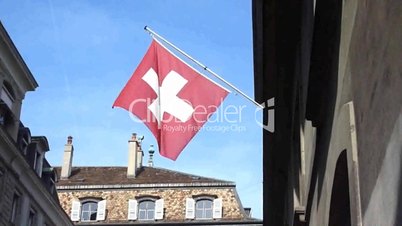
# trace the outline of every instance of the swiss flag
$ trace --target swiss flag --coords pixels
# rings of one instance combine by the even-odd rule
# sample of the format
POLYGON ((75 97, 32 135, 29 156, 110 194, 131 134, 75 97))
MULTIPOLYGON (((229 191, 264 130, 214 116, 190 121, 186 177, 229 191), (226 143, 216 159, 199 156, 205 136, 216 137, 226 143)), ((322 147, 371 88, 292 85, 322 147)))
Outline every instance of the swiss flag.
POLYGON ((217 109, 223 100, 227 96, 228 91, 202 75, 174 55, 167 49, 157 41, 153 40, 145 56, 115 101, 113 106, 121 107, 129 111, 138 117, 152 131, 158 142, 160 154, 170 159, 175 160, 189 142, 201 128, 208 119, 217 109))

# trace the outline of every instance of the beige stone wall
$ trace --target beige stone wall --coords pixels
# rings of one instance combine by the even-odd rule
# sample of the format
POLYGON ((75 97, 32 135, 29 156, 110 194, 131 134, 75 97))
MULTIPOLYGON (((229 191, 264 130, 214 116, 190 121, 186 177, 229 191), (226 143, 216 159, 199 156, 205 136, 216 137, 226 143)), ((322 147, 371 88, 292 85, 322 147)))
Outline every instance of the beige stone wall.
POLYGON ((191 188, 186 188, 182 189, 176 188, 172 188, 168 189, 147 189, 125 190, 118 190, 76 191, 59 191, 58 193, 61 205, 69 216, 71 213, 71 206, 72 200, 78 200, 79 198, 92 197, 102 198, 102 199, 107 200, 107 211, 106 222, 127 220, 128 200, 140 196, 158 196, 164 200, 164 220, 181 220, 185 219, 185 206, 186 198, 190 198, 195 195, 215 195, 223 200, 223 208, 222 210, 224 219, 237 219, 244 218, 243 213, 236 197, 236 192, 234 188, 199 188, 195 189, 191 188))

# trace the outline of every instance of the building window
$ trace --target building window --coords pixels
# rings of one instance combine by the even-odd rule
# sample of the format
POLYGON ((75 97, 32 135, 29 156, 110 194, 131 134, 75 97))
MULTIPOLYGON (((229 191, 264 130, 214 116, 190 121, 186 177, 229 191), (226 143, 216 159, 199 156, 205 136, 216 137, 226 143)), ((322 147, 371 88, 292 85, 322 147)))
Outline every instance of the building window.
POLYGON ((35 156, 34 169, 38 176, 41 177, 42 171, 43 157, 41 153, 37 151, 36 150, 35 156))
POLYGON ((218 198, 214 195, 198 195, 196 196, 192 196, 195 198, 186 198, 186 209, 185 218, 188 219, 218 219, 222 218, 223 202, 222 198, 218 198))
POLYGON ((82 203, 81 212, 81 220, 84 221, 91 221, 96 220, 97 213, 97 209, 98 203, 94 201, 87 201, 82 203))
POLYGON ((29 213, 28 220, 28 226, 35 226, 36 224, 36 210, 35 212, 32 208, 29 213))
POLYGON ((162 199, 156 199, 159 197, 148 197, 144 198, 144 197, 138 201, 135 199, 129 199, 128 206, 128 217, 127 215, 128 220, 162 220, 164 217, 164 200, 162 199))
POLYGON ((0 90, 0 125, 6 126, 7 130, 9 129, 7 128, 14 126, 14 122, 13 105, 15 100, 15 96, 13 91, 11 85, 5 81, 3 84, 2 88, 0 90))
POLYGON ((0 166, 0 194, 4 194, 3 191, 5 187, 5 169, 0 166))
POLYGON ((138 206, 138 219, 141 220, 154 220, 155 212, 155 202, 150 200, 143 200, 145 201, 141 201, 138 206))
POLYGON ((27 149, 29 143, 28 138, 24 136, 21 141, 21 151, 22 151, 24 155, 26 155, 27 149))
POLYGON ((196 219, 212 219, 213 207, 213 201, 209 199, 201 199, 197 201, 196 202, 196 208, 195 215, 196 219))
POLYGON ((15 194, 14 192, 12 203, 11 209, 11 213, 10 222, 16 224, 19 217, 20 205, 20 194, 16 192, 15 194))
POLYGON ((6 104, 9 109, 12 110, 12 106, 15 100, 15 96, 12 88, 10 84, 6 82, 4 82, 2 88, 0 96, 0 98, 4 104, 6 104))
POLYGON ((72 201, 71 211, 70 218, 73 221, 101 221, 106 220, 106 200, 99 200, 91 198, 92 199, 85 199, 81 201, 75 200, 72 201))

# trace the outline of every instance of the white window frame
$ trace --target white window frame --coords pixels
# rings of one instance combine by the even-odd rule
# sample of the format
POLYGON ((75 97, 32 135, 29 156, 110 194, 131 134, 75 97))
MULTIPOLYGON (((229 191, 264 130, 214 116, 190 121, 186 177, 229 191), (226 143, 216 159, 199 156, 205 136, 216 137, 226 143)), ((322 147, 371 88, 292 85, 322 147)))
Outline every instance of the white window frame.
POLYGON ((216 196, 208 195, 197 196, 195 199, 187 198, 186 203, 186 219, 208 220, 215 219, 221 219, 223 214, 223 199, 221 198, 216 198, 216 196), (201 201, 210 201, 211 203, 211 209, 208 209, 202 208, 203 213, 201 217, 197 215, 197 210, 201 210, 197 208, 197 203, 201 201), (188 210, 189 206, 191 203, 189 205, 189 201, 193 202, 193 209, 191 210, 190 208, 190 212, 192 211, 193 215, 189 214, 188 210), (206 217, 206 211, 211 211, 211 217, 206 217))
MULTIPOLYGON (((156 201, 153 199, 149 199, 145 198, 147 199, 141 199, 138 201, 137 214, 137 219, 140 221, 151 221, 155 220, 156 208, 156 201), (143 210, 140 207, 143 202, 149 202, 153 203, 153 218, 151 219, 147 217, 146 219, 142 219, 140 218, 141 214, 139 213, 143 210)), ((152 209, 145 209, 146 216, 148 216, 148 212, 152 211, 150 210, 152 209)))
POLYGON ((81 201, 81 206, 79 214, 80 221, 85 222, 92 222, 96 221, 96 217, 98 213, 98 204, 99 200, 90 199, 86 199, 81 201), (85 210, 86 212, 93 213, 89 215, 89 219, 84 219, 83 216, 84 209, 84 205, 89 204, 89 203, 93 203, 96 204, 96 211, 90 211, 92 210, 87 211, 85 210), (92 220, 90 219, 92 214, 95 214, 95 219, 92 220))
POLYGON ((164 218, 164 199, 158 199, 158 197, 147 196, 136 199, 129 199, 128 202, 128 212, 127 216, 128 220, 150 221, 154 221, 161 220, 164 218), (139 207, 145 202, 153 203, 153 209, 149 208, 143 208, 143 209, 139 207), (147 212, 150 212, 153 211, 153 218, 149 218, 149 213, 147 212), (141 218, 141 212, 143 213, 145 210, 145 217, 147 218, 141 218))
POLYGON ((214 199, 212 199, 209 197, 200 197, 195 200, 195 206, 194 210, 195 214, 195 219, 200 220, 208 220, 213 219, 214 205, 214 199), (211 206, 211 208, 209 209, 205 208, 199 209, 197 208, 197 204, 201 202, 206 202, 204 201, 210 202, 211 206), (197 216, 197 210, 202 210, 203 213, 202 216, 197 216), (206 211, 210 211, 211 213, 211 217, 206 217, 206 211))

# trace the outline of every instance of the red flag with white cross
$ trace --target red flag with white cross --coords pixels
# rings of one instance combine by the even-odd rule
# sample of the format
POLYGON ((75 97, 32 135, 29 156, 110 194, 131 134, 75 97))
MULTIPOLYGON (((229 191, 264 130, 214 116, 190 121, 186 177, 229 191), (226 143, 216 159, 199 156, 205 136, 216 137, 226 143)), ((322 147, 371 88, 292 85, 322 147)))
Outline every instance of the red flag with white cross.
POLYGON ((146 54, 137 68, 115 101, 113 107, 117 106, 126 109, 138 117, 149 128, 156 138, 159 146, 159 151, 162 156, 175 160, 189 142, 207 121, 210 116, 215 112, 229 92, 229 91, 202 75, 172 53, 157 41, 153 40, 146 54))

